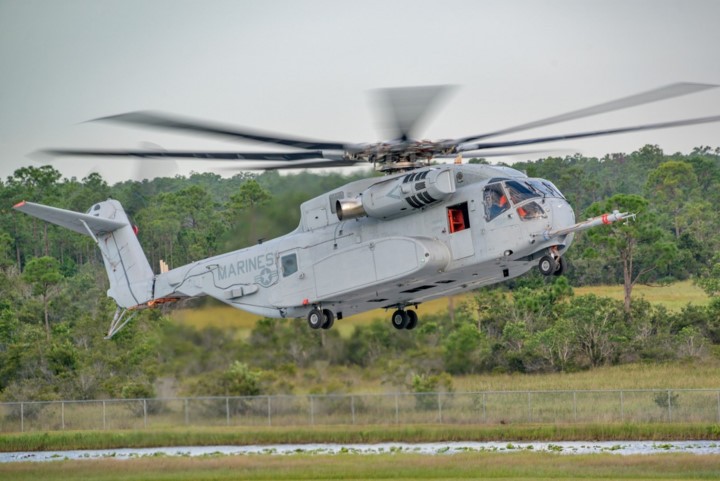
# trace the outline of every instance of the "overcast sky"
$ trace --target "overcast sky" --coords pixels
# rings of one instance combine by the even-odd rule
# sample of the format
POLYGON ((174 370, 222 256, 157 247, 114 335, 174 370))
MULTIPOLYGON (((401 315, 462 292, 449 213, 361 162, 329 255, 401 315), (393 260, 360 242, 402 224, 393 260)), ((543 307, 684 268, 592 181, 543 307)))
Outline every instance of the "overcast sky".
MULTIPOLYGON (((277 1, 0 0, 0 178, 4 178, 22 165, 39 165, 26 156, 33 151, 47 147, 104 148, 137 148, 150 143, 168 149, 258 150, 257 145, 223 142, 219 140, 102 123, 82 123, 89 119, 136 110, 152 109, 272 131, 329 140, 369 142, 381 139, 367 94, 374 88, 449 83, 459 86, 421 133, 428 138, 452 138, 499 129, 603 102, 680 81, 720 84, 720 27, 720 0, 484 1, 443 0, 277 1)), ((720 88, 685 97, 518 134, 518 138, 720 114, 720 88)), ((548 147, 597 156, 615 152, 630 152, 649 142, 668 152, 688 152, 696 145, 720 146, 720 123, 552 144, 548 147)), ((53 163, 64 175, 82 177, 96 169, 112 183, 138 174, 135 160, 65 159, 53 163)), ((205 165, 181 163, 179 173, 211 168, 205 165)), ((146 172, 175 174, 172 166, 161 164, 146 172)))

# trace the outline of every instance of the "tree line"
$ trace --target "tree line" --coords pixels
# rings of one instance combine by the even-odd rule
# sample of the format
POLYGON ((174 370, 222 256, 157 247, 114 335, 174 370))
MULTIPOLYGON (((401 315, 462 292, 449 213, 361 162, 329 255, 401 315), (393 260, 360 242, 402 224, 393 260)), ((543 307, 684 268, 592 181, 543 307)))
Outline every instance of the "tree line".
POLYGON ((99 175, 67 179, 51 166, 21 168, 0 184, 0 400, 87 399, 102 397, 141 397, 157 395, 159 380, 174 380, 175 388, 186 394, 248 394, 290 392, 307 383, 308 371, 320 377, 314 388, 327 393, 351 388, 337 381, 327 382, 318 366, 374 373, 393 388, 421 391, 450 388, 452 375, 499 371, 527 373, 586 369, 605 364, 707 356, 720 341, 720 216, 714 211, 720 200, 720 150, 701 147, 688 154, 665 154, 655 146, 646 146, 634 152, 594 158, 580 156, 552 157, 512 165, 531 176, 552 180, 574 206, 578 220, 616 209, 637 213, 636 221, 580 233, 566 257, 570 268, 564 277, 546 279, 534 274, 474 293, 473 299, 446 315, 424 315, 417 330, 397 333, 385 320, 358 327, 345 339, 335 331, 311 331, 302 321, 260 320, 246 340, 213 328, 198 330, 172 324, 162 311, 146 311, 109 342, 102 337, 115 308, 105 294, 108 286, 101 260, 91 239, 12 211, 13 204, 25 200, 81 211, 108 197, 118 199, 139 228, 139 237, 153 267, 163 258, 172 267, 287 233, 297 226, 301 202, 370 173, 321 175, 307 172, 285 176, 272 171, 257 175, 244 173, 228 178, 206 173, 108 185, 99 175), (708 307, 688 306, 677 313, 631 297, 636 283, 662 283, 693 278, 713 297, 708 307), (593 296, 574 296, 572 286, 621 283, 625 288, 625 302, 593 296))

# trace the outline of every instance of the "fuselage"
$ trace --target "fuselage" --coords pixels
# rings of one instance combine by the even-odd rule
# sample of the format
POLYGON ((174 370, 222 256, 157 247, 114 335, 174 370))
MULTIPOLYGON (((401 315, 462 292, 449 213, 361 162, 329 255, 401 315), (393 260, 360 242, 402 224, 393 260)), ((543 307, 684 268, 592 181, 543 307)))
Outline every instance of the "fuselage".
POLYGON ((455 294, 516 277, 536 266, 540 258, 551 253, 558 258, 571 245, 573 233, 549 237, 548 233, 572 226, 575 221, 571 207, 551 182, 541 179, 531 179, 514 169, 484 165, 465 164, 428 167, 411 172, 353 182, 303 203, 300 226, 289 234, 260 244, 186 265, 157 276, 154 287, 154 298, 186 297, 209 295, 235 307, 268 317, 304 317, 314 308, 330 309, 340 318, 377 308, 402 308, 436 298, 455 294))

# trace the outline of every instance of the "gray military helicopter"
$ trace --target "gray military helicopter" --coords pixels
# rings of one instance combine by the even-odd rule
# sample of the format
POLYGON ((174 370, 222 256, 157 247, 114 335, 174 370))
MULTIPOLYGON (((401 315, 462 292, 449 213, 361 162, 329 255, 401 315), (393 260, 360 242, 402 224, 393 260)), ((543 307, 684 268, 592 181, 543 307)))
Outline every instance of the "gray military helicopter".
POLYGON ((577 231, 634 217, 632 213, 615 212, 577 223, 571 206, 551 180, 532 178, 510 167, 459 163, 461 156, 508 155, 496 149, 526 145, 720 121, 717 116, 517 140, 489 142, 485 139, 675 97, 716 87, 708 84, 678 83, 603 104, 485 134, 433 141, 413 139, 412 132, 429 109, 448 89, 442 86, 381 90, 396 131, 392 141, 366 144, 309 140, 193 120, 152 112, 135 112, 97 119, 274 144, 296 150, 285 152, 221 152, 57 149, 45 151, 50 155, 263 161, 266 169, 326 168, 370 163, 387 175, 358 180, 302 203, 300 225, 290 234, 249 247, 171 269, 161 264, 159 273, 154 273, 138 241, 135 230, 119 202, 111 199, 93 205, 85 214, 22 201, 14 209, 92 237, 100 249, 110 282, 108 294, 119 305, 107 337, 121 330, 138 310, 197 296, 207 296, 258 315, 276 318, 306 318, 312 329, 330 329, 336 320, 379 307, 392 311, 391 322, 396 329, 412 329, 418 324, 417 307, 423 302, 515 278, 537 266, 544 276, 561 275, 565 267, 563 257, 577 231), (455 164, 431 164, 432 159, 455 157, 455 164))

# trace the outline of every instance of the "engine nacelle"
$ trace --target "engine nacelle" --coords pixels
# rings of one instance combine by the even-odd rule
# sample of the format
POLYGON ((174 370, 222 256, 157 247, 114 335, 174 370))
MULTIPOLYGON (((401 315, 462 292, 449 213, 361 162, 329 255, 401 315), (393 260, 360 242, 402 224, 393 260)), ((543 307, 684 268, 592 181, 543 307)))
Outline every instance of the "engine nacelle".
POLYGON ((354 199, 345 199, 336 201, 336 210, 339 220, 349 220, 365 216, 381 219, 389 219, 407 215, 417 209, 423 208, 445 199, 454 193, 456 188, 451 168, 432 168, 420 170, 371 186, 354 199))

